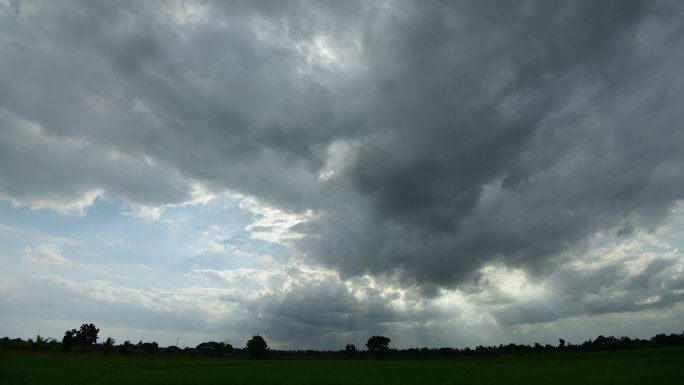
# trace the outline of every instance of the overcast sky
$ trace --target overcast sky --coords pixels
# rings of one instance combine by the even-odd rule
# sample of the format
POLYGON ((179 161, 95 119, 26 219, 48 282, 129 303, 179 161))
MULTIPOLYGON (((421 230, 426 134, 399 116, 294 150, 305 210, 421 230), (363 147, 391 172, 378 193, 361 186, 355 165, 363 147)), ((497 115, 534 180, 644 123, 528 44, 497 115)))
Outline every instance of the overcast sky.
POLYGON ((684 332, 684 5, 678 1, 238 1, 0 1, 0 336, 61 338, 66 330, 90 321, 101 328, 100 337, 191 346, 208 340, 227 341, 240 348, 252 334, 262 334, 272 347, 284 349, 339 349, 349 342, 361 347, 370 335, 388 335, 394 347, 460 347, 505 343, 578 343, 600 334, 639 337, 684 332))

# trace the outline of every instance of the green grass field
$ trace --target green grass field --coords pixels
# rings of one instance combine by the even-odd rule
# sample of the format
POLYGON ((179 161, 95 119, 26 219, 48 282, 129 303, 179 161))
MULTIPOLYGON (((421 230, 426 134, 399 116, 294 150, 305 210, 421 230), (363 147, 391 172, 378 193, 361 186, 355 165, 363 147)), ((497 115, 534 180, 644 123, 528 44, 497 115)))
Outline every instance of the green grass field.
POLYGON ((587 353, 562 353, 543 355, 418 359, 274 359, 256 360, 245 358, 212 359, 194 358, 160 358, 81 355, 37 354, 14 352, 0 352, 0 384, 91 384, 252 384, 478 384, 681 384, 684 380, 684 347, 624 351, 587 353))

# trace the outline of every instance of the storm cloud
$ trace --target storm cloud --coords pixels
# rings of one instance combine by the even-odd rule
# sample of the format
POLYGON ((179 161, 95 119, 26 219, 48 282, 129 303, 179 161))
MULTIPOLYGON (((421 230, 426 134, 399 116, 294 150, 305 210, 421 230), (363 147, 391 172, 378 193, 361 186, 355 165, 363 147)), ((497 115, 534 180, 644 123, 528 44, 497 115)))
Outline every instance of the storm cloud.
POLYGON ((561 4, 481 4, 467 3, 427 9, 415 5, 391 20, 380 34, 368 33, 372 87, 364 122, 367 126, 354 157, 337 183, 344 196, 304 231, 318 235, 304 240, 301 247, 350 276, 364 272, 400 274, 410 282, 455 286, 488 261, 501 261, 512 266, 543 270, 545 263, 600 232, 624 229, 651 229, 662 221, 675 201, 682 198, 682 171, 681 84, 674 83, 683 56, 674 46, 682 37, 665 4, 625 5, 574 2, 561 4))
MULTIPOLYGON (((658 233, 684 197, 684 94, 683 5, 673 1, 490 1, 200 2, 12 1, 0 5, 0 197, 18 206, 82 215, 98 201, 114 202, 134 214, 203 201, 229 193, 281 212, 286 221, 255 223, 246 229, 255 238, 285 246, 292 254, 288 263, 321 267, 337 274, 322 280, 308 280, 301 271, 288 270, 294 286, 254 299, 260 327, 277 333, 359 333, 372 327, 380 333, 395 321, 410 322, 441 316, 437 312, 398 311, 382 293, 354 295, 365 279, 375 279, 429 302, 454 289, 490 305, 493 319, 501 325, 552 321, 577 315, 636 311, 681 303, 681 253, 667 249, 637 272, 625 268, 628 258, 594 268, 574 265, 594 256, 596 239, 621 239, 658 233), (523 272, 529 281, 546 283, 547 297, 516 301, 486 281, 491 266, 523 272)), ((188 275, 222 285, 235 273, 198 267, 188 275)), ((222 294, 220 302, 250 307, 246 292, 236 297, 222 294)), ((265 211, 247 205, 245 209, 263 217, 265 211)))

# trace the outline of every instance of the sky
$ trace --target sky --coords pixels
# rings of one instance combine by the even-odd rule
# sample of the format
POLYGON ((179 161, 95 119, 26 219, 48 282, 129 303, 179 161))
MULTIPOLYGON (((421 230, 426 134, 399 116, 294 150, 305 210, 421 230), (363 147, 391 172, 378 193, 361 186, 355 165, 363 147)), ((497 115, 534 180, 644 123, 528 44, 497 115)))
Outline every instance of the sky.
POLYGON ((579 343, 602 334, 643 338, 684 331, 684 26, 684 4, 678 1, 231 1, 98 1, 0 0, 0 336, 58 338, 84 323, 96 323, 103 338, 193 347, 202 341, 227 341, 237 348, 258 333, 275 349, 341 349, 349 342, 361 348, 372 334, 390 337, 392 347, 469 347, 515 343, 579 343))

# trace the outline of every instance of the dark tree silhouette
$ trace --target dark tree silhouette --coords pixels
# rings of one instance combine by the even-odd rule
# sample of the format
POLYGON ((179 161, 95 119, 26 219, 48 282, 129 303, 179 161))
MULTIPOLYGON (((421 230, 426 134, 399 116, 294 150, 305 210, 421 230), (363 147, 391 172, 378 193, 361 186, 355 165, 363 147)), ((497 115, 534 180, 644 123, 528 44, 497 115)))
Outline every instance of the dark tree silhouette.
POLYGON ((263 337, 258 335, 254 335, 251 339, 247 341, 246 348, 247 351, 250 356, 257 358, 263 357, 269 349, 267 344, 263 337))
POLYGON ((96 343, 98 338, 99 329, 94 326, 96 325, 92 324, 85 324, 81 325, 80 329, 77 334, 77 338, 80 345, 92 345, 96 343))
POLYGON ((357 349, 355 345, 353 344, 347 344, 345 347, 345 351, 348 356, 352 356, 356 355, 357 351, 357 349))
POLYGON ((200 354, 207 356, 211 356, 218 357, 223 356, 225 351, 225 345, 221 343, 212 341, 208 342, 204 342, 196 346, 195 350, 200 354))
POLYGON ((130 341, 126 340, 123 344, 119 346, 119 351, 121 354, 128 355, 133 353, 133 346, 134 346, 130 341))
POLYGON ((28 341, 30 344, 32 341, 32 349, 39 351, 50 350, 58 344, 54 338, 44 338, 39 334, 35 337, 35 342, 30 339, 28 341))
POLYGON ((82 348, 90 346, 96 343, 98 338, 99 329, 93 324, 82 324, 79 330, 75 329, 70 330, 66 332, 62 340, 62 345, 64 349, 68 349, 74 347, 80 347, 82 348))
POLYGON ((175 346, 169 346, 164 349, 164 354, 168 356, 174 356, 180 354, 182 350, 179 347, 175 346))
POLYGON ((104 353, 110 353, 114 352, 115 346, 115 341, 113 338, 109 337, 108 337, 102 345, 104 353))
POLYGON ((388 338, 383 336, 373 336, 367 340, 366 345, 369 351, 376 354, 381 354, 389 349, 388 345, 392 341, 388 338))
POLYGON ((150 355, 153 355, 157 353, 159 349, 158 343, 154 341, 150 343, 151 342, 146 342, 138 341, 140 342, 136 345, 136 349, 138 353, 142 353, 150 355))
POLYGON ((562 349, 566 346, 565 345, 566 341, 565 340, 561 338, 560 340, 559 338, 559 348, 562 349))
POLYGON ((65 350, 74 347, 78 345, 77 337, 78 331, 79 330, 73 329, 65 332, 65 334, 62 340, 62 346, 65 350))

